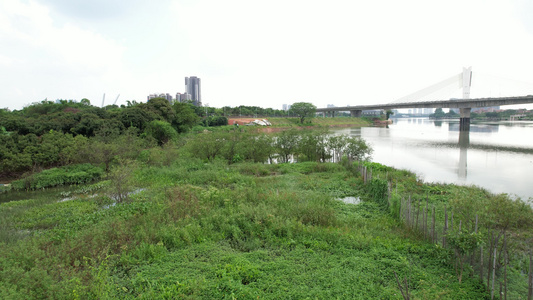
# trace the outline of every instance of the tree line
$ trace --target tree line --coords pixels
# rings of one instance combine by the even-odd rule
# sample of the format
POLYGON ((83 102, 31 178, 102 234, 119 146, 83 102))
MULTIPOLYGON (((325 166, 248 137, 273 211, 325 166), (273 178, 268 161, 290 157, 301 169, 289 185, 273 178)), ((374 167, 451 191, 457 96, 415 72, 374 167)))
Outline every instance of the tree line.
MULTIPOLYGON (((291 113, 301 119, 313 117, 316 107, 308 103, 295 103, 290 112, 247 106, 215 108, 211 107, 197 107, 189 103, 172 103, 162 98, 155 98, 143 103, 128 101, 125 106, 109 105, 105 107, 92 106, 87 98, 77 102, 63 100, 55 102, 45 100, 14 111, 0 110, 0 178, 16 178, 27 172, 35 172, 47 168, 79 163, 101 164, 108 170, 113 159, 118 155, 134 158, 139 150, 163 145, 189 131, 196 126, 220 126, 229 124, 226 116, 233 115, 252 116, 286 116, 291 113)), ((257 138, 251 141, 256 144, 262 138, 257 138)), ((224 141, 228 142, 235 141, 235 137, 224 141)))

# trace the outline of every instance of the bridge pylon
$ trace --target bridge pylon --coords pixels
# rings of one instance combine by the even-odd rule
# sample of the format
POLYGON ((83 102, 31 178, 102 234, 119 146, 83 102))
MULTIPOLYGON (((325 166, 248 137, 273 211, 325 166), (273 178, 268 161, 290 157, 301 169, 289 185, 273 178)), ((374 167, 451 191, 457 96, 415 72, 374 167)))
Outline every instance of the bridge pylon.
MULTIPOLYGON (((463 67, 462 81, 463 99, 464 100, 470 99, 470 91, 472 79, 472 67, 466 68, 463 67)), ((460 108, 460 131, 469 131, 470 127, 470 121, 471 107, 460 108)))

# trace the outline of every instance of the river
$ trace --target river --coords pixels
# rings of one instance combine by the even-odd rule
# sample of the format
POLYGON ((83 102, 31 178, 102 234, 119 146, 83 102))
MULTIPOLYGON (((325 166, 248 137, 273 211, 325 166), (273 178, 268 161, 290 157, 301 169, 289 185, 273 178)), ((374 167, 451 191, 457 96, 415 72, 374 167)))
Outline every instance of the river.
POLYGON ((522 121, 512 122, 472 122, 469 132, 459 131, 459 120, 445 120, 439 121, 426 118, 396 118, 387 128, 381 127, 371 127, 340 129, 335 133, 362 137, 372 145, 373 151, 372 160, 379 163, 401 169, 406 169, 415 173, 426 182, 438 182, 480 186, 496 194, 505 193, 513 197, 519 197, 526 201, 529 197, 533 201, 533 171, 533 122, 522 121))

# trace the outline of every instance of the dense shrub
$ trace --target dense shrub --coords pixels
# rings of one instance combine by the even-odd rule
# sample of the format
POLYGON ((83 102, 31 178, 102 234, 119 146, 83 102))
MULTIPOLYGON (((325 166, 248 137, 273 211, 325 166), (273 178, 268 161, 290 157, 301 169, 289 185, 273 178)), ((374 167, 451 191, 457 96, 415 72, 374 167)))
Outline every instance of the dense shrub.
POLYGON ((39 173, 31 174, 19 180, 12 182, 12 188, 20 190, 22 189, 31 190, 46 188, 57 186, 73 184, 83 184, 100 178, 105 173, 101 168, 88 164, 80 164, 78 165, 73 165, 45 170, 39 173))

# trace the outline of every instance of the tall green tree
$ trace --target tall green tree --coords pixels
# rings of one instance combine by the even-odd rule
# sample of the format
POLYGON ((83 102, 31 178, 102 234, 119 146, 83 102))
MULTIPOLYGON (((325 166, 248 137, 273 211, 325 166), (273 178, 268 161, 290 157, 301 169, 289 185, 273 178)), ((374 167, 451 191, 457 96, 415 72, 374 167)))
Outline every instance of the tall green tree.
POLYGON ((146 131, 147 134, 152 137, 156 140, 159 146, 161 146, 165 144, 171 140, 177 139, 177 131, 172 127, 170 123, 164 121, 154 120, 148 124, 146 131))
POLYGON ((180 133, 186 132, 198 123, 200 119, 198 115, 195 112, 192 104, 176 102, 172 106, 175 112, 176 116, 171 125, 180 133))
POLYGON ((316 106, 310 103, 306 102, 298 102, 291 105, 290 112, 291 114, 296 116, 300 119, 300 123, 304 123, 305 119, 309 119, 314 117, 316 113, 316 106))

